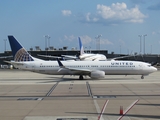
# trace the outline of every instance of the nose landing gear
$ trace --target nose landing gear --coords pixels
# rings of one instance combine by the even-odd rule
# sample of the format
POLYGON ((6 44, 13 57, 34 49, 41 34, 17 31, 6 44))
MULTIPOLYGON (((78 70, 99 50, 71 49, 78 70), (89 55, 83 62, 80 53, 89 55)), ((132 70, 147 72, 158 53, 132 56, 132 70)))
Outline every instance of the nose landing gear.
POLYGON ((141 79, 144 79, 144 76, 142 74, 141 79))
POLYGON ((82 74, 81 76, 80 74, 79 79, 79 80, 83 80, 84 79, 82 74))

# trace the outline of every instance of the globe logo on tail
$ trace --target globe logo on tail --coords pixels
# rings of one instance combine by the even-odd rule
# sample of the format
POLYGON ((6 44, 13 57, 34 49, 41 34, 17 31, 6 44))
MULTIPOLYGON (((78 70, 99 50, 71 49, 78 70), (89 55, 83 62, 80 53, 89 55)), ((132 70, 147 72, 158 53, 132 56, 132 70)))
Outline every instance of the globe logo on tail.
POLYGON ((34 61, 30 54, 23 48, 19 49, 15 55, 14 60, 15 61, 17 62, 22 61, 34 61))

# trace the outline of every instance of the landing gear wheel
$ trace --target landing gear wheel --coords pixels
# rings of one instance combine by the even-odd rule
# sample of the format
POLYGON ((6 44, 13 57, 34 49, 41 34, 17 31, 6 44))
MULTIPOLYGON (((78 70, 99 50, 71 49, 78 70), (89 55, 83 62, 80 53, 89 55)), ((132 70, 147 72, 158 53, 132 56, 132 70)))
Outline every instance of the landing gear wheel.
POLYGON ((79 80, 83 80, 84 79, 82 74, 81 76, 80 74, 79 79, 79 80))
POLYGON ((144 76, 142 74, 141 79, 144 79, 144 76))

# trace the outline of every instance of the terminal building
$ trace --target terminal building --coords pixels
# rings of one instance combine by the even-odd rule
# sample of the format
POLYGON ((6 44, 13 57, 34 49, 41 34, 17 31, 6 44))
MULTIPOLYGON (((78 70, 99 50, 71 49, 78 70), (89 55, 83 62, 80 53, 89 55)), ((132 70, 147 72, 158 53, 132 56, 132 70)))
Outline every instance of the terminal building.
MULTIPOLYGON (((141 61, 151 63, 151 64, 154 63, 160 64, 160 56, 156 54, 150 54, 140 55, 134 54, 136 55, 119 54, 114 54, 114 52, 108 53, 108 50, 87 50, 84 52, 88 53, 103 54, 109 59, 117 57, 128 56, 130 57, 120 58, 117 60, 122 60, 141 61)), ((45 60, 56 60, 55 58, 43 57, 38 55, 42 55, 59 56, 64 55, 79 56, 80 52, 80 51, 74 48, 70 49, 72 50, 67 50, 67 47, 63 47, 63 48, 56 49, 53 47, 46 48, 45 50, 41 50, 39 46, 35 46, 35 51, 32 47, 28 52, 34 57, 39 58, 45 60)), ((0 59, 0 65, 6 65, 8 64, 3 61, 8 61, 13 60, 13 57, 5 57, 0 59)), ((7 56, 12 56, 12 52, 10 51, 5 51, 4 53, 0 53, 0 57, 7 56)))

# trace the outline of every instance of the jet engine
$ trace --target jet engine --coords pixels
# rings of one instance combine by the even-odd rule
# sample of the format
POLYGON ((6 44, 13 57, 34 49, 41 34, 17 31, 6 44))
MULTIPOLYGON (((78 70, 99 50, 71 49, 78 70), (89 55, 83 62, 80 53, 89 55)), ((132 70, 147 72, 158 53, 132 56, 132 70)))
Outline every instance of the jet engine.
POLYGON ((105 76, 105 72, 103 71, 92 71, 90 75, 91 78, 94 79, 98 79, 106 77, 105 76))

